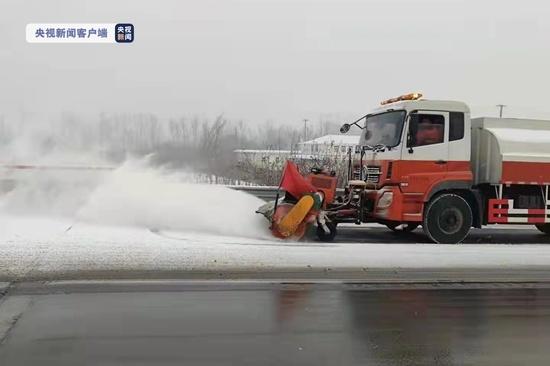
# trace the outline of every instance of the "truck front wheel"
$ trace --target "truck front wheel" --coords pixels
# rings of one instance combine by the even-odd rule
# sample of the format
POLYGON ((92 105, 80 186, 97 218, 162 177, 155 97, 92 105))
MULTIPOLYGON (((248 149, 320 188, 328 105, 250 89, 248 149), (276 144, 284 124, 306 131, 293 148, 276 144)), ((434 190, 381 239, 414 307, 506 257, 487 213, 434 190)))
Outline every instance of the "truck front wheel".
POLYGON ((337 233, 337 229, 336 228, 337 224, 334 222, 326 222, 326 224, 325 224, 329 230, 327 234, 324 230, 320 225, 318 225, 316 230, 317 236, 319 240, 325 242, 332 242, 337 233))
POLYGON ((467 201, 459 195, 449 193, 445 193, 436 197, 427 204, 424 212, 423 225, 423 229, 426 234, 433 242, 438 243, 452 244, 459 243, 466 238, 472 225, 473 218, 472 211, 467 201))

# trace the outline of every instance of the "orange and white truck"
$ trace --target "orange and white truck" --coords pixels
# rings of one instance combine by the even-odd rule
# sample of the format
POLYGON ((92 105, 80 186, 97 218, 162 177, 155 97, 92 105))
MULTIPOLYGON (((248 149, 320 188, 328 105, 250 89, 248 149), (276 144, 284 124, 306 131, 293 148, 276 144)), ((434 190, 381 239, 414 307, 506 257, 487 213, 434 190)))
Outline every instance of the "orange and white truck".
MULTIPOLYGON (((362 150, 359 176, 348 184, 361 196, 359 222, 380 222, 395 230, 410 231, 420 225, 431 240, 438 243, 459 243, 467 236, 471 227, 479 228, 487 224, 530 224, 550 235, 550 216, 548 190, 550 183, 550 121, 542 120, 502 118, 470 118, 470 110, 464 102, 421 99, 421 94, 414 93, 383 101, 381 106, 354 123, 363 129, 359 144, 362 150)), ((351 125, 345 123, 340 130, 347 133, 351 125)))
POLYGON ((309 180, 315 187, 302 192, 309 195, 314 189, 324 198, 315 214, 317 221, 317 235, 322 240, 332 240, 336 234, 336 224, 343 222, 363 223, 368 222, 381 223, 398 232, 411 231, 421 225, 427 236, 435 243, 459 243, 466 237, 472 227, 479 228, 488 224, 512 224, 535 225, 542 233, 550 234, 549 188, 550 184, 550 121, 542 120, 502 118, 470 118, 470 110, 464 102, 422 99, 420 94, 414 93, 383 101, 381 106, 351 124, 344 124, 340 132, 345 133, 354 125, 362 129, 359 146, 360 152, 351 167, 344 194, 339 196, 325 195, 328 186, 335 190, 335 175, 310 175, 309 180))

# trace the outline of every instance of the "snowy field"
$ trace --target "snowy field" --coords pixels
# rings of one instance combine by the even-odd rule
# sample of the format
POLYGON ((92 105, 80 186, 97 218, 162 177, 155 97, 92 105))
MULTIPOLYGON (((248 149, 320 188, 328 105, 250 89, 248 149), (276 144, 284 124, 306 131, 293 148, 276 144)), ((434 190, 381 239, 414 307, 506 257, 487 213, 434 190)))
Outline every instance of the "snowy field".
POLYGON ((0 281, 34 278, 66 278, 68 274, 102 272, 118 273, 131 272, 194 272, 237 271, 262 272, 285 270, 297 272, 338 270, 363 271, 380 268, 425 268, 458 269, 477 268, 510 269, 522 267, 539 268, 550 266, 550 245, 530 245, 474 244, 462 245, 349 243, 287 242, 270 237, 265 219, 253 211, 264 202, 257 198, 225 187, 188 183, 185 176, 154 170, 139 162, 128 164, 114 171, 93 177, 72 173, 50 175, 40 172, 12 191, 0 197, 0 281))

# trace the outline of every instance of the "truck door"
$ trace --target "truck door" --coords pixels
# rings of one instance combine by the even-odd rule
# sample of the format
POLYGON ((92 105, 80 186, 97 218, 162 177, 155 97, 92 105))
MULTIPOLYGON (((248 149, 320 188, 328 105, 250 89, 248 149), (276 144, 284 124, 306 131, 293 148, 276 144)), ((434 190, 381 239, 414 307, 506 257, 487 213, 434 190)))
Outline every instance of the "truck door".
POLYGON ((400 170, 402 174, 402 188, 405 193, 425 194, 432 186, 439 181, 444 180, 447 174, 447 164, 449 157, 449 112, 425 111, 420 110, 415 112, 410 113, 407 126, 408 128, 405 147, 402 151, 402 162, 404 166, 400 170))

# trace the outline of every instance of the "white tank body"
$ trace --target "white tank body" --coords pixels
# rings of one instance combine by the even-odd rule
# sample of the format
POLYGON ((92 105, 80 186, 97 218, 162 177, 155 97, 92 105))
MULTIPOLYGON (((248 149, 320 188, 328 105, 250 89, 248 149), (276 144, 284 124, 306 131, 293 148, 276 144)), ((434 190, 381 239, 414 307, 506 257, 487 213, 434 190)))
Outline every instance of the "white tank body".
POLYGON ((519 119, 507 118, 490 118, 485 117, 472 119, 471 124, 472 131, 471 136, 471 159, 474 178, 474 184, 490 183, 495 184, 501 183, 503 179, 503 164, 510 162, 541 163, 550 163, 550 121, 546 120, 519 119))

